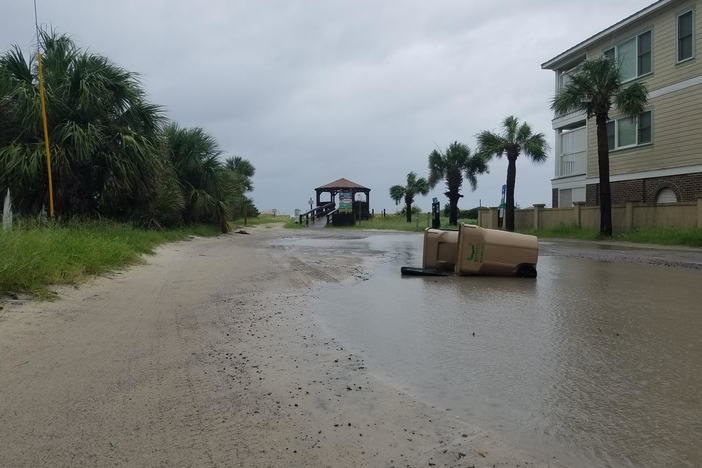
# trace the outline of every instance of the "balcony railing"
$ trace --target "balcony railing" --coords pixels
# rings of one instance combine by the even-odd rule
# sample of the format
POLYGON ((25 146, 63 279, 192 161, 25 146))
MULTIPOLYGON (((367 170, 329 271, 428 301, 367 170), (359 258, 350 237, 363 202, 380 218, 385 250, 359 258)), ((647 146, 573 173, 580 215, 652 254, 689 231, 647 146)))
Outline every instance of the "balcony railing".
POLYGON ((560 156, 560 173, 556 176, 561 177, 566 177, 574 175, 586 174, 587 158, 586 150, 581 152, 568 154, 560 156))
POLYGON ((569 176, 575 174, 575 161, 562 160, 561 163, 561 175, 564 176, 569 176))

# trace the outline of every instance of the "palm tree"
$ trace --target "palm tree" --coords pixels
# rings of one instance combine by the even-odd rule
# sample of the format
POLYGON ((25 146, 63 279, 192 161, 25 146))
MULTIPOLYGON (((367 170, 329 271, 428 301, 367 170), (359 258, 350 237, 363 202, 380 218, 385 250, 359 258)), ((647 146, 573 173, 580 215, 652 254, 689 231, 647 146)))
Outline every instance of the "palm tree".
POLYGON ((249 192, 253 190, 253 185, 251 179, 255 174, 255 168, 250 161, 240 156, 234 156, 236 157, 226 159, 225 164, 226 168, 237 175, 240 179, 239 181, 244 189, 245 192, 249 192))
POLYGON ((584 111, 588 119, 595 116, 597 132, 598 161, 600 184, 600 209, 601 213, 600 228, 601 235, 612 236, 611 195, 607 123, 611 109, 614 105, 623 116, 634 119, 644 112, 648 99, 648 92, 646 84, 642 82, 636 82, 626 85, 622 82, 621 65, 609 58, 603 56, 582 62, 571 75, 571 80, 561 88, 553 100, 551 108, 557 113, 563 114, 575 111, 584 111))
POLYGON ((233 215, 234 219, 241 217, 246 218, 251 208, 253 208, 252 214, 258 211, 253 205, 253 201, 244 194, 253 190, 253 184, 251 179, 255 173, 255 168, 250 161, 240 156, 236 156, 226 159, 225 164, 226 169, 233 175, 235 184, 238 189, 240 196, 233 208, 233 215))
POLYGON ((530 126, 525 122, 520 125, 519 120, 511 115, 504 120, 501 133, 495 133, 488 131, 483 131, 477 135, 477 139, 479 146, 479 153, 487 158, 494 156, 498 157, 507 156, 508 162, 505 215, 505 226, 508 231, 514 231, 514 191, 516 179, 516 160, 522 152, 532 161, 539 164, 545 162, 550 148, 543 133, 534 134, 530 126))
POLYGON ((412 205, 415 195, 427 195, 430 189, 427 180, 424 178, 417 178, 417 174, 414 172, 410 172, 407 176, 407 181, 406 186, 395 185, 390 188, 389 193, 394 202, 399 205, 403 199, 406 205, 406 212, 407 222, 411 223, 412 205))
MULTIPOLYGON (((164 166, 160 148, 159 133, 162 120, 161 107, 146 102, 146 95, 136 75, 115 65, 106 57, 81 50, 68 36, 53 32, 39 31, 39 46, 44 51, 42 59, 49 138, 51 149, 54 196, 57 213, 93 216, 132 217, 145 206, 153 202, 164 166)), ((33 56, 27 57, 17 46, 0 56, 0 194, 10 188, 15 202, 15 210, 23 214, 37 214, 48 204, 48 181, 37 63, 33 56)))
POLYGON ((445 179, 447 190, 444 194, 448 197, 450 206, 449 215, 449 225, 456 226, 458 215, 458 200, 464 196, 459 193, 462 186, 464 174, 469 181, 473 192, 477 187, 477 175, 488 172, 487 160, 480 154, 471 155, 471 151, 467 145, 454 141, 443 153, 438 150, 433 150, 429 156, 429 169, 430 173, 428 182, 432 190, 441 180, 445 179))
POLYGON ((181 128, 177 123, 171 123, 165 127, 163 132, 165 140, 167 156, 173 167, 183 192, 185 203, 184 217, 187 222, 211 222, 219 226, 223 232, 228 232, 228 215, 232 210, 232 204, 238 200, 240 195, 233 173, 225 168, 219 158, 221 151, 215 139, 201 128, 181 128))

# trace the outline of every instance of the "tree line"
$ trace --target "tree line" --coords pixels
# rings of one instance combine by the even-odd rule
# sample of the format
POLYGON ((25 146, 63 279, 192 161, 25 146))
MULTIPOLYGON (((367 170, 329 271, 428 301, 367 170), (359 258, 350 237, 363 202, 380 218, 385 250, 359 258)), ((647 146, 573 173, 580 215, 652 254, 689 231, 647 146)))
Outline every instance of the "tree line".
MULTIPOLYGON (((186 128, 167 120, 163 107, 149 102, 138 75, 116 65, 104 56, 81 49, 68 35, 40 30, 38 39, 42 54, 42 65, 52 172, 55 211, 62 217, 117 218, 156 228, 189 223, 213 223, 226 233, 229 229, 228 221, 240 217, 245 209, 255 210, 252 201, 245 195, 253 189, 251 179, 256 170, 249 160, 237 156, 222 161, 223 152, 214 138, 200 127, 186 128)), ((14 211, 26 216, 35 216, 48 209, 49 187, 37 61, 34 55, 27 57, 17 45, 0 56, 0 193, 12 192, 14 211)))
MULTIPOLYGON (((403 200, 407 206, 407 221, 411 223, 411 206, 416 195, 425 195, 443 179, 446 183, 446 195, 449 200, 449 225, 457 225, 458 202, 464 177, 469 181, 473 192, 477 186, 477 176, 488 171, 488 163, 491 158, 506 156, 508 161, 505 208, 505 230, 514 231, 514 189, 516 181, 516 161, 522 153, 534 163, 544 163, 550 148, 543 133, 534 134, 528 123, 520 123, 516 117, 511 116, 504 119, 500 132, 482 131, 477 136, 478 149, 473 155, 466 144, 454 142, 445 151, 435 150, 429 154, 429 179, 420 177, 414 172, 408 173, 406 185, 396 185, 390 188, 390 196, 399 205, 403 200)), ((573 112, 583 112, 588 120, 594 117, 597 129, 597 147, 599 176, 600 236, 612 236, 612 226, 608 126, 613 109, 626 118, 634 120, 644 112, 648 103, 648 90, 645 82, 626 83, 622 75, 622 64, 610 57, 602 56, 582 61, 569 75, 571 79, 557 93, 551 103, 552 110, 561 115, 573 112)))
POLYGON ((534 163, 543 163, 547 158, 549 146, 543 133, 534 133, 527 122, 521 123, 515 116, 509 116, 503 122, 499 132, 483 131, 477 135, 478 149, 473 153, 466 144, 455 141, 444 150, 437 148, 430 153, 428 159, 429 178, 420 177, 414 172, 409 172, 405 185, 395 185, 390 188, 390 197, 398 204, 405 200, 407 216, 407 222, 411 222, 411 206, 416 195, 425 195, 443 180, 446 186, 445 196, 449 199, 449 225, 456 226, 458 217, 458 202, 463 196, 460 192, 465 178, 469 182, 472 192, 476 190, 478 183, 477 176, 489 172, 488 164, 492 158, 506 156, 508 161, 505 213, 505 229, 514 231, 514 190, 516 182, 516 160, 522 153, 534 163))

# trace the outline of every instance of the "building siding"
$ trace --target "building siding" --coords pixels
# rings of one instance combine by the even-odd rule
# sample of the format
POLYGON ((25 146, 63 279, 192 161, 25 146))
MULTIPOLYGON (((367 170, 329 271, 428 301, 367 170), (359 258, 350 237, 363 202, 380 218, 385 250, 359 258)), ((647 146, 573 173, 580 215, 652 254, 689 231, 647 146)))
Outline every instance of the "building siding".
POLYGON ((698 76, 702 74, 702 60, 697 59, 697 55, 702 53, 702 23, 700 16, 701 12, 697 7, 696 2, 673 2, 673 3, 650 17, 644 18, 621 30, 604 38, 591 46, 587 50, 587 56, 591 58, 601 55, 604 50, 651 28, 653 32, 653 51, 652 74, 643 78, 649 86, 651 91, 698 76), (694 5, 696 10, 694 15, 695 25, 695 55, 696 59, 677 66, 677 47, 676 42, 677 26, 676 19, 677 13, 694 5))
MULTIPOLYGON (((666 168, 683 167, 702 163, 702 84, 691 87, 648 100, 653 113, 653 143, 637 148, 610 152, 610 174, 617 175, 666 168)), ((597 158, 597 146, 596 125, 590 125, 588 129, 588 155, 587 174, 588 178, 599 178, 597 158)))

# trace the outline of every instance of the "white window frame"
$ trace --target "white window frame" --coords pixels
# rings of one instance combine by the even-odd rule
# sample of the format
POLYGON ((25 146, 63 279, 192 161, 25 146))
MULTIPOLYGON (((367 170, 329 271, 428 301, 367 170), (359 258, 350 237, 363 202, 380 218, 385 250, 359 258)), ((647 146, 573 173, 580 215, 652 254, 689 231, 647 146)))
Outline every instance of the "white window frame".
MULTIPOLYGON (((633 39, 635 42, 635 67, 636 75, 624 81, 623 83, 627 83, 645 76, 652 75, 654 70, 653 63, 653 51, 654 47, 653 38, 653 28, 649 28, 649 29, 642 31, 634 36, 622 41, 611 47, 604 49, 603 54, 613 49, 614 51, 615 62, 619 63, 619 46, 633 39), (639 75, 638 72, 639 42, 639 36, 650 32, 651 38, 651 71, 647 73, 639 75)), ((676 37, 676 44, 677 42, 677 35, 676 37)), ((694 35, 693 37, 693 44, 694 42, 694 35)))
POLYGON ((682 64, 695 59, 695 52, 696 31, 695 28, 695 10, 694 6, 690 6, 690 7, 676 14, 676 29, 675 44, 676 64, 682 64), (688 13, 692 13, 692 55, 688 58, 682 60, 678 60, 680 55, 679 34, 679 21, 680 17, 688 13))
POLYGON ((623 146, 619 147, 619 121, 624 120, 630 120, 626 117, 618 118, 609 120, 607 123, 614 122, 614 139, 615 141, 614 148, 609 150, 611 152, 616 151, 643 146, 651 145, 653 142, 653 111, 649 109, 642 113, 651 113, 651 141, 643 143, 639 143, 639 118, 638 116, 634 119, 635 121, 636 143, 631 145, 623 146))

